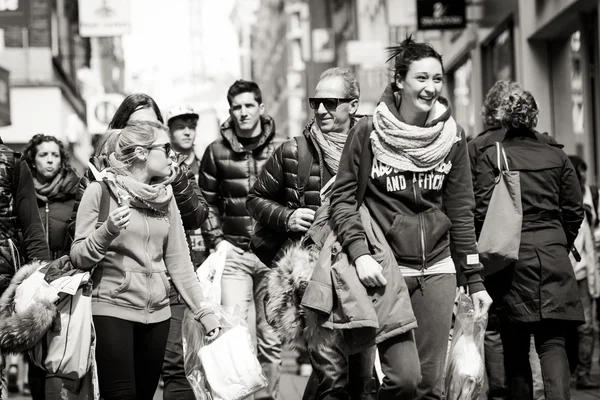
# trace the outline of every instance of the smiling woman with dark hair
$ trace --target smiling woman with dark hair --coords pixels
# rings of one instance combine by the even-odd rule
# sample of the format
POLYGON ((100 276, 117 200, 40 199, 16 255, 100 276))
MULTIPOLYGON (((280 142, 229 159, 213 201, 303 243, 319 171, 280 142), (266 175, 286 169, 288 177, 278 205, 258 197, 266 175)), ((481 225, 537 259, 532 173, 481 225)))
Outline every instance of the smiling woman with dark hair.
MULTIPOLYGON (((394 80, 385 90, 371 119, 362 119, 352 129, 342 155, 331 201, 331 215, 338 236, 363 285, 369 290, 389 290, 382 262, 376 259, 367 241, 367 232, 360 217, 357 190, 358 183, 365 179, 364 204, 374 222, 384 233, 407 286, 418 329, 387 338, 378 344, 384 376, 378 399, 441 399, 443 394, 442 383, 456 288, 456 272, 466 276, 477 314, 485 314, 491 303, 482 282, 473 222, 473 191, 464 131, 452 118, 450 109, 440 95, 446 78, 441 55, 429 44, 416 42, 409 37, 398 46, 389 49, 396 65, 394 80), (451 257, 450 241, 456 250, 456 257, 451 257)), ((380 325, 397 323, 387 319, 378 321, 380 325)))

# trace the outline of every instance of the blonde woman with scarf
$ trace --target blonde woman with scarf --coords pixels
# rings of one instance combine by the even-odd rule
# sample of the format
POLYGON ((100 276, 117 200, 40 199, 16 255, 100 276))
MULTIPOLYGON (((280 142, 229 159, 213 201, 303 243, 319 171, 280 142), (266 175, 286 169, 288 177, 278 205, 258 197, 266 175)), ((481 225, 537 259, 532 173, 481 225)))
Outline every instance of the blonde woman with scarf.
POLYGON ((109 156, 111 168, 105 173, 110 195, 110 213, 106 222, 96 227, 102 193, 101 183, 93 182, 85 191, 76 217, 76 232, 70 255, 74 265, 82 270, 95 268, 92 277, 94 283, 92 308, 97 338, 96 356, 101 397, 105 399, 152 399, 158 383, 168 336, 170 312, 169 301, 169 275, 180 294, 211 337, 215 337, 219 330, 219 323, 213 312, 201 306, 203 299, 189 254, 182 222, 170 183, 175 175, 172 169, 170 138, 167 128, 158 123, 132 121, 123 130, 110 133, 115 136, 115 151, 109 156))
POLYGON ((386 281, 381 272, 381 267, 371 256, 357 208, 357 183, 360 176, 369 175, 363 202, 374 220, 384 231, 409 289, 413 309, 418 325, 417 330, 377 343, 384 376, 378 399, 442 399, 444 366, 456 289, 456 273, 464 273, 478 316, 487 313, 491 300, 484 288, 481 276, 473 220, 474 197, 465 134, 452 117, 447 102, 440 97, 445 78, 442 57, 428 44, 415 42, 409 37, 398 46, 390 49, 395 63, 394 81, 385 90, 371 120, 363 118, 351 131, 342 156, 332 196, 331 213, 339 238, 355 267, 360 280, 367 289, 385 286, 386 281), (407 378, 415 368, 420 368, 421 374, 420 384, 407 378), (450 241, 456 252, 455 259, 450 256, 450 241), (418 352, 417 366, 412 365, 418 352))

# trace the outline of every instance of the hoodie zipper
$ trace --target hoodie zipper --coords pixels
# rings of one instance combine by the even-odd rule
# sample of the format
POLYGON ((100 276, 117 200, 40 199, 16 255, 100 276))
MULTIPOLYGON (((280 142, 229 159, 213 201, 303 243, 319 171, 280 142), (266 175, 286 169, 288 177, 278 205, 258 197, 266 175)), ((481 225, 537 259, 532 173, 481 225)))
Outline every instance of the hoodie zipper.
MULTIPOLYGON (((424 233, 424 223, 422 219, 422 213, 418 213, 419 223, 419 232, 421 248, 421 259, 422 263, 420 273, 421 271, 421 275, 419 278, 420 286, 422 294, 424 291, 424 274, 426 266, 425 244, 424 233)), ((412 184, 413 191, 413 195, 415 204, 419 204, 416 187, 417 181, 416 173, 413 172, 413 186, 412 184)))
POLYGON ((46 202, 45 207, 45 226, 46 240, 49 247, 49 204, 50 203, 46 202))
POLYGON ((152 297, 150 281, 151 274, 151 268, 152 268, 150 256, 148 252, 148 248, 150 240, 150 229, 147 216, 144 212, 144 219, 146 230, 147 235, 146 240, 145 252, 148 260, 148 266, 150 270, 146 272, 147 285, 148 289, 148 297, 147 302, 145 319, 145 323, 148 323, 148 318, 150 311, 150 304, 152 297))

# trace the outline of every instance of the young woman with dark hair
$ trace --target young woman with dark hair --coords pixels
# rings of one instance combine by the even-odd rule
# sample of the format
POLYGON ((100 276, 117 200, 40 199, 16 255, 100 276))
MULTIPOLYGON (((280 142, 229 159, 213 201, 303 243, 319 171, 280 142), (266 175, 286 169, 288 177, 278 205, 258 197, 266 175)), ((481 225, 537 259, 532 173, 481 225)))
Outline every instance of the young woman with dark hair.
POLYGON ((388 339, 378 345, 385 378, 379 392, 379 399, 442 399, 444 369, 456 290, 456 273, 465 275, 478 317, 486 313, 492 301, 484 289, 481 276, 473 220, 474 201, 466 138, 463 130, 453 119, 446 101, 440 97, 445 79, 442 58, 428 43, 416 43, 409 37, 398 46, 389 49, 395 62, 395 79, 385 90, 371 120, 364 118, 352 129, 343 152, 332 196, 331 213, 338 235, 364 286, 370 291, 386 285, 381 266, 372 256, 365 237, 365 229, 357 212, 357 184, 361 175, 367 182, 363 200, 374 221, 383 230, 407 285, 418 326, 415 332, 388 339), (419 367, 421 380, 418 384, 410 378, 419 367), (456 257, 451 258, 450 241, 454 246, 456 257))
MULTIPOLYGON (((504 361, 509 399, 531 399, 533 388, 529 358, 531 335, 535 340, 535 346, 540 359, 546 400, 570 400, 570 373, 565 346, 567 331, 585 321, 576 278, 569 257, 584 217, 581 188, 574 168, 561 146, 540 139, 534 130, 537 124, 539 111, 534 97, 526 90, 516 86, 505 96, 498 109, 497 117, 506 132, 502 142, 510 170, 519 172, 523 218, 518 261, 486 279, 486 285, 498 307, 500 331, 504 350, 504 361)), ((477 232, 481 231, 498 174, 496 146, 491 145, 478 157, 475 187, 476 202, 475 221, 477 232)))

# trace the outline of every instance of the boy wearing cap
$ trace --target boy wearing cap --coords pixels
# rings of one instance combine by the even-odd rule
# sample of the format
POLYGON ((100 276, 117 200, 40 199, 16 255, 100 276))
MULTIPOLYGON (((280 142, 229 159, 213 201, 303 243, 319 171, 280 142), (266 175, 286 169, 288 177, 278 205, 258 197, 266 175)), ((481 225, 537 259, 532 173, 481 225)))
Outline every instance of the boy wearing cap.
MULTIPOLYGON (((174 399, 180 400, 195 399, 193 391, 186 378, 184 368, 181 326, 184 312, 187 307, 173 286, 171 286, 170 302, 172 314, 168 339, 163 366, 162 374, 164 385, 163 398, 167 400, 174 399)), ((197 182, 199 173, 200 161, 194 152, 194 143, 196 136, 196 130, 199 116, 189 105, 178 105, 167 110, 166 121, 171 134, 171 145, 177 156, 177 161, 180 166, 192 171, 197 182)), ((186 231, 193 263, 196 268, 206 259, 206 250, 200 229, 193 231, 186 231)))

